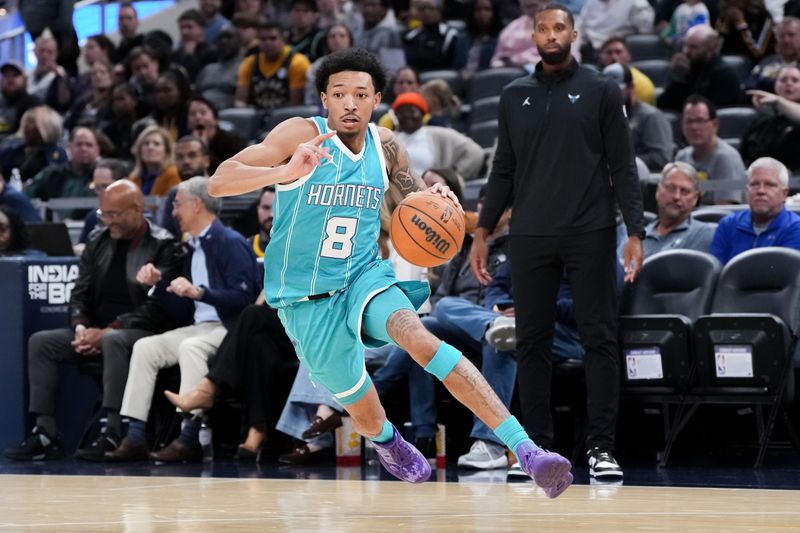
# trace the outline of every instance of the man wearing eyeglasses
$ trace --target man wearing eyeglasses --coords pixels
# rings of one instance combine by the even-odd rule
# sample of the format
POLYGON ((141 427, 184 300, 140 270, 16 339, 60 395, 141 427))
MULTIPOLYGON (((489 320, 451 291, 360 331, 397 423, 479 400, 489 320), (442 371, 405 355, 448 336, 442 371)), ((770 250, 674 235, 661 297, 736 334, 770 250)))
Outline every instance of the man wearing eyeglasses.
POLYGON ((800 216, 785 208, 785 203, 789 190, 788 183, 789 173, 784 164, 772 158, 762 157, 753 162, 748 169, 747 191, 749 210, 735 212, 721 220, 713 238, 710 251, 723 264, 742 252, 759 247, 776 246, 792 248, 800 250, 800 216))
POLYGON ((697 170, 700 181, 712 181, 725 180, 729 183, 718 184, 720 188, 705 193, 701 200, 703 204, 735 204, 742 203, 745 177, 745 166, 738 151, 718 136, 719 122, 715 106, 705 96, 693 95, 688 98, 683 106, 682 119, 682 132, 689 145, 676 153, 675 160, 691 164, 697 170))
POLYGON ((180 273, 185 253, 179 243, 166 231, 149 223, 144 217, 144 198, 139 188, 129 180, 123 179, 110 184, 101 199, 97 217, 105 224, 105 229, 92 235, 81 257, 78 278, 71 294, 70 307, 72 328, 38 331, 29 338, 28 351, 30 400, 29 410, 36 416, 36 424, 30 436, 17 447, 5 450, 5 456, 14 460, 39 460, 59 458, 63 455, 54 414, 60 364, 100 361, 103 367, 103 406, 108 424, 95 441, 75 454, 81 459, 102 460, 104 452, 117 446, 121 435, 120 412, 132 348, 136 340, 180 325, 148 295, 148 288, 138 283, 135 278, 139 268, 148 263, 158 264, 165 278, 172 279, 180 273))
POLYGON ((643 244, 645 258, 664 250, 681 248, 708 252, 715 230, 714 225, 696 220, 691 216, 691 212, 698 203, 700 195, 698 174, 690 164, 681 162, 669 163, 664 167, 655 195, 658 211, 657 219, 646 226, 643 244))

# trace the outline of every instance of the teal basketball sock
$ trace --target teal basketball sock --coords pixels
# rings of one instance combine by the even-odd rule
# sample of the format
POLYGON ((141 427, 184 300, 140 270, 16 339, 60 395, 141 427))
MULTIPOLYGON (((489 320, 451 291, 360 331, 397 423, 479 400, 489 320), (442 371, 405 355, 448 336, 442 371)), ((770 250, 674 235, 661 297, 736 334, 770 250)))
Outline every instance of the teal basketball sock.
POLYGON ((527 434, 514 415, 508 418, 495 428, 494 432, 499 439, 513 452, 519 461, 516 450, 520 444, 527 441, 536 446, 527 434))
POLYGON ((385 443, 389 441, 393 438, 394 434, 394 426, 386 419, 384 422, 383 427, 381 432, 378 436, 370 438, 373 442, 381 443, 385 443))

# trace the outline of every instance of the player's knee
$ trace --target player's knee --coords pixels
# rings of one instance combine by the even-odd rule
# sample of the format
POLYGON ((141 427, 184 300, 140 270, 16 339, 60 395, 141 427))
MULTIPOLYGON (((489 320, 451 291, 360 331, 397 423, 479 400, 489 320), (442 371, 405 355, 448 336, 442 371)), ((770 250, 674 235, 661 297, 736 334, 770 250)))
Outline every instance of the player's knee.
POLYGON ((436 376, 440 381, 444 381, 458 363, 462 356, 461 352, 452 346, 442 341, 430 361, 424 366, 424 370, 436 376))

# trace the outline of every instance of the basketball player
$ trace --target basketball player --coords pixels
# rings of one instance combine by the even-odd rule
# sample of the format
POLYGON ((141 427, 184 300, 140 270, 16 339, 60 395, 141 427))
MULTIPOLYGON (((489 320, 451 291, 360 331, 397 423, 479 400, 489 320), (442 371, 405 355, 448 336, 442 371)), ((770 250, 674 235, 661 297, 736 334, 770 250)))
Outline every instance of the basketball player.
MULTIPOLYGON (((220 165, 208 186, 212 195, 237 195, 275 184, 273 233, 265 255, 265 288, 268 304, 276 308, 299 357, 315 381, 325 386, 350 414, 355 429, 373 442, 382 465, 396 477, 416 484, 429 478, 431 468, 423 455, 400 435, 387 418, 364 365, 363 348, 393 343, 408 352, 426 370, 441 380, 452 394, 474 412, 515 453, 524 471, 553 499, 572 483, 571 464, 565 458, 537 447, 472 364, 460 352, 425 330, 415 311, 429 296, 429 287, 423 282, 398 282, 388 261, 379 259, 377 247, 380 208, 389 187, 403 196, 426 189, 423 181, 410 170, 407 151, 397 143, 390 131, 370 124, 371 114, 380 101, 386 77, 377 58, 363 49, 349 49, 326 56, 317 72, 316 85, 329 118, 290 118, 274 128, 260 144, 249 147, 220 165)), ((436 184, 427 191, 449 198, 461 208, 449 188, 436 184)))

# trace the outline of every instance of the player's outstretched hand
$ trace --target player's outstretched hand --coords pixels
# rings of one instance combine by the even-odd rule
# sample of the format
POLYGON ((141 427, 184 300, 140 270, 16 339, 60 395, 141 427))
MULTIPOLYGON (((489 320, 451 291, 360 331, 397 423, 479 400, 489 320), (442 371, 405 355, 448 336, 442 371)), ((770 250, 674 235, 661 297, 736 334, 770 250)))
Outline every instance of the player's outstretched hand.
POLYGON ((439 183, 435 183, 424 192, 426 192, 439 195, 453 202, 456 206, 461 212, 463 215, 464 211, 463 208, 454 192, 446 185, 439 183))
POLYGON ((323 159, 331 159, 332 157, 327 148, 320 147, 322 143, 336 134, 336 130, 320 135, 306 142, 299 145, 295 150, 290 160, 286 165, 286 169, 287 178, 294 180, 309 174, 318 166, 321 164, 323 159))

